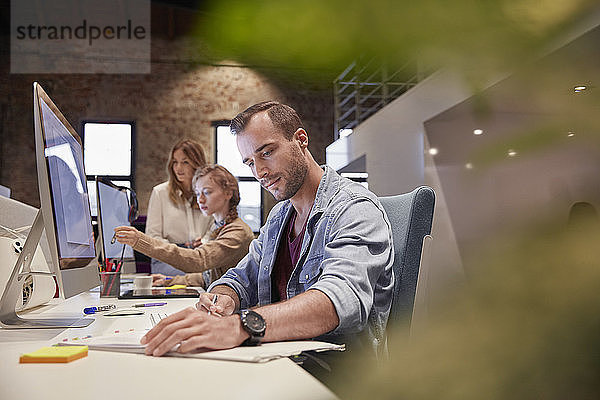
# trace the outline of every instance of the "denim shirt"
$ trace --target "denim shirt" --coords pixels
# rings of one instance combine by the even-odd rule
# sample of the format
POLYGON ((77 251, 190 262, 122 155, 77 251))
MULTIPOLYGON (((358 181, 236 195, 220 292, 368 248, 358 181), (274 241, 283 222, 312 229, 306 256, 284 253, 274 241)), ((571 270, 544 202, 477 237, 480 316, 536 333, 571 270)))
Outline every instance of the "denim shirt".
MULTIPOLYGON (((325 166, 312 209, 309 216, 299 258, 287 285, 287 296, 291 298, 310 289, 320 290, 331 300, 339 318, 339 326, 321 338, 340 342, 348 339, 355 342, 355 334, 360 333, 361 346, 371 346, 378 354, 385 336, 385 329, 391 305, 394 279, 392 265, 394 256, 391 227, 386 214, 376 196, 361 185, 342 177, 329 167, 325 166)), ((239 295, 241 309, 271 304, 271 276, 280 243, 284 234, 286 224, 292 212, 291 202, 287 200, 275 205, 260 232, 259 237, 252 242, 247 256, 209 287, 209 291, 216 285, 228 285, 239 295)))

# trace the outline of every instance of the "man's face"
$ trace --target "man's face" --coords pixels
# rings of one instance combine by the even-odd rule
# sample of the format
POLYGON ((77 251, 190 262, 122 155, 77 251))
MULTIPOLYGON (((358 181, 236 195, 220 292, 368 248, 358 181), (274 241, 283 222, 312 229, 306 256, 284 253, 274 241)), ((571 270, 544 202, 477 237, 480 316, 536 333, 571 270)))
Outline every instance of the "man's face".
POLYGON ((273 126, 267 112, 261 112, 254 115, 243 132, 239 133, 236 138, 237 144, 244 163, 250 167, 254 176, 266 190, 272 193, 276 200, 285 200, 294 196, 303 184, 308 170, 308 164, 296 138, 289 140, 273 126))

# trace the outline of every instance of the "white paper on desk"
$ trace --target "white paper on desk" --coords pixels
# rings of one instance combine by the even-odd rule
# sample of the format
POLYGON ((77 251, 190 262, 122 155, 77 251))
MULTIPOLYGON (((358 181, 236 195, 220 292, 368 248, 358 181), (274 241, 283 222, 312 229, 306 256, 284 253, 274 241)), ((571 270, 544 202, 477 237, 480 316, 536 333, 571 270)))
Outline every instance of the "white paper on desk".
MULTIPOLYGON (((330 350, 341 351, 345 350, 345 345, 318 341, 304 340, 306 341, 292 341, 264 343, 257 346, 245 346, 222 350, 210 350, 189 354, 183 354, 172 351, 166 354, 170 356, 246 362, 259 363, 299 354, 305 351, 326 351, 330 350)), ((147 331, 132 331, 109 335, 76 340, 71 340, 59 343, 59 345, 87 345, 90 350, 97 350, 136 353, 144 353, 144 346, 138 342, 147 331)))
POLYGON ((333 344, 333 343, 305 340, 307 341, 298 341, 276 342, 264 343, 257 346, 243 346, 230 349, 206 351, 198 353, 190 354, 168 353, 175 355, 184 357, 201 358, 219 360, 235 361, 259 363, 299 354, 305 351, 326 351, 330 350, 341 351, 345 351, 345 345, 333 344))
POLYGON ((143 335, 147 333, 147 330, 136 330, 99 336, 93 336, 88 338, 74 339, 69 340, 58 343, 59 346, 85 345, 92 350, 101 350, 121 352, 142 353, 143 355, 145 346, 140 344, 140 340, 143 335))

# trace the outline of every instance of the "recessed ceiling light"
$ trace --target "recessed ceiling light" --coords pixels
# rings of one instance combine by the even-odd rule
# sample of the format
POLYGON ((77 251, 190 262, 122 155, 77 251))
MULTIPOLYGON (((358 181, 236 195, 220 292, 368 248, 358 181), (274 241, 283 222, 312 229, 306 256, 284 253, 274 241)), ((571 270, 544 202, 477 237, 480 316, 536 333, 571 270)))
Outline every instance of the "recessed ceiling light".
POLYGON ((507 154, 509 157, 513 157, 517 155, 517 152, 515 150, 511 149, 509 149, 507 153, 507 154))
POLYGON ((428 151, 429 154, 432 155, 437 155, 438 153, 438 149, 436 148, 430 148, 428 151))
POLYGON ((480 135, 484 132, 483 131, 482 129, 475 129, 474 131, 473 129, 473 134, 476 135, 480 135))
POLYGON ((574 137, 575 136, 574 132, 570 131, 567 136, 570 137, 574 137))
POLYGON ((575 93, 579 93, 585 91, 587 88, 587 86, 583 85, 578 85, 573 88, 573 89, 575 93))
POLYGON ((465 166, 466 169, 473 169, 473 164, 469 162, 470 163, 466 163, 465 166))

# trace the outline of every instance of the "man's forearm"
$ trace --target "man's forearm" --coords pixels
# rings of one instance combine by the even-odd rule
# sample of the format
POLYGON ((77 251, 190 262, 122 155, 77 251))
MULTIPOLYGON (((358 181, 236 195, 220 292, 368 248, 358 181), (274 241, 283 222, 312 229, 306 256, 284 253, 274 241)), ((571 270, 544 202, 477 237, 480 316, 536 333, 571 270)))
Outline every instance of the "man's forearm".
POLYGON ((210 290, 210 293, 227 295, 228 296, 232 298, 235 304, 235 311, 238 311, 240 308, 240 301, 239 297, 235 291, 230 287, 226 285, 217 285, 210 290))
POLYGON ((316 290, 308 290, 308 291, 283 302, 273 304, 253 309, 263 316, 268 326, 263 341, 276 341, 296 339, 306 339, 316 337, 326 333, 336 328, 339 323, 339 318, 332 302, 323 292, 316 290))

